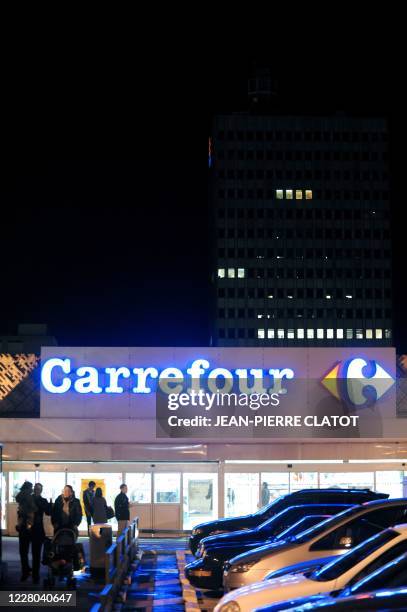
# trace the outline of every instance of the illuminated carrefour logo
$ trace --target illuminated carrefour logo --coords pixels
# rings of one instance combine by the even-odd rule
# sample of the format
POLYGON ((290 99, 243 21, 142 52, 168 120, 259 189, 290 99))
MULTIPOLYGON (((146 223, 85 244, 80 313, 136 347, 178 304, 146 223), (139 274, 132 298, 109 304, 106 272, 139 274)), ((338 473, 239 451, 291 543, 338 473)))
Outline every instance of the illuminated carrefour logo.
POLYGON ((72 391, 83 394, 121 394, 126 391, 135 394, 150 393, 158 389, 165 393, 180 393, 186 391, 199 392, 204 386, 212 393, 220 392, 227 393, 237 387, 241 393, 249 394, 256 393, 285 393, 286 389, 282 385, 283 380, 294 379, 294 371, 290 368, 240 368, 232 370, 221 367, 211 369, 210 362, 205 359, 196 359, 184 370, 171 366, 160 370, 153 366, 130 368, 126 366, 120 366, 100 368, 88 365, 73 366, 70 358, 50 358, 43 363, 41 371, 42 387, 49 393, 62 394, 72 391))
POLYGON ((335 397, 338 399, 359 407, 371 405, 383 396, 393 385, 395 380, 378 362, 357 357, 336 364, 324 377, 321 382, 326 389, 335 397))

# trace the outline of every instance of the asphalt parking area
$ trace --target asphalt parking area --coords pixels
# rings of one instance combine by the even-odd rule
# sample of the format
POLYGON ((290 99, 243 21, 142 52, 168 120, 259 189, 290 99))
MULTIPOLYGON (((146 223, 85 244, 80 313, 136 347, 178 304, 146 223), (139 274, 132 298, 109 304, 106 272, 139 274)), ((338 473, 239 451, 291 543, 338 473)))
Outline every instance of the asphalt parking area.
POLYGON ((143 539, 140 543, 142 554, 141 560, 132 576, 132 583, 127 592, 126 600, 121 609, 142 612, 149 610, 181 612, 196 610, 203 612, 211 612, 219 599, 219 593, 204 592, 192 587, 184 576, 184 566, 195 558, 187 549, 187 543, 185 538, 167 539, 143 539))

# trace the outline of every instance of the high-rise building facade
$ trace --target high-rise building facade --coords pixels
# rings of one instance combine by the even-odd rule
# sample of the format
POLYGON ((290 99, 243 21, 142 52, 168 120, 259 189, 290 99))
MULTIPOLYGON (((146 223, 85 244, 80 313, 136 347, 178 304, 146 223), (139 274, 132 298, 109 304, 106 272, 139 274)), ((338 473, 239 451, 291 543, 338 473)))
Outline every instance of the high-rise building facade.
POLYGON ((212 342, 220 346, 291 346, 300 345, 323 346, 363 346, 392 345, 391 237, 387 123, 385 119, 338 115, 326 116, 287 116, 254 111, 245 113, 225 114, 215 116, 210 141, 210 197, 213 205, 215 310, 212 342))

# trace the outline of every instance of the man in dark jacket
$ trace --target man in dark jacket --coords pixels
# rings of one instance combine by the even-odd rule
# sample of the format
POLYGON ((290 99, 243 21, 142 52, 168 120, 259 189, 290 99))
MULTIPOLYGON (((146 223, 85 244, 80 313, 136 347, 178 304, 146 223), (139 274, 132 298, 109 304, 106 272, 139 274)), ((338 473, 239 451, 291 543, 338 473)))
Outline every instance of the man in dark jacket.
POLYGON ((93 480, 88 483, 88 488, 83 491, 83 504, 85 511, 86 518, 88 526, 88 533, 91 524, 93 511, 93 504, 95 496, 95 488, 96 484, 93 480))
POLYGON ((120 487, 120 493, 116 497, 114 502, 115 510, 115 515, 118 522, 118 536, 126 528, 129 522, 130 517, 129 504, 129 500, 127 496, 127 485, 123 484, 120 487))
POLYGON ((56 500, 52 511, 51 518, 55 534, 59 529, 64 528, 72 529, 77 533, 78 529, 77 529, 81 522, 82 518, 82 510, 80 502, 75 496, 73 489, 70 485, 66 485, 63 490, 63 494, 59 496, 56 500))
POLYGON ((51 513, 51 504, 46 499, 42 497, 43 485, 37 482, 34 487, 33 498, 36 506, 36 510, 34 514, 34 520, 31 532, 32 554, 32 577, 35 584, 39 584, 40 574, 40 567, 41 551, 45 537, 43 521, 44 514, 49 516, 51 513))
POLYGON ((28 577, 31 570, 29 566, 28 557, 29 550, 31 539, 32 528, 34 523, 34 516, 37 508, 33 499, 33 486, 31 482, 25 481, 21 487, 19 492, 16 496, 16 501, 18 505, 17 517, 18 521, 16 528, 18 532, 19 540, 19 549, 22 573, 21 576, 21 581, 25 581, 28 577))

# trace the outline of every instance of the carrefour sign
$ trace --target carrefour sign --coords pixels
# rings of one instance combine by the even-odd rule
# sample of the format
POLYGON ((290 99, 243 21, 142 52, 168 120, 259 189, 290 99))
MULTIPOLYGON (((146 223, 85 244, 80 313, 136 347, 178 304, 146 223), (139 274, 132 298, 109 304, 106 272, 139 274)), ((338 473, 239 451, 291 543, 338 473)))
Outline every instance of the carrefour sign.
POLYGON ((269 428, 269 435, 289 437, 336 436, 339 430, 334 425, 337 421, 356 422, 355 427, 341 428, 342 434, 348 436, 378 438, 388 435, 387 419, 396 419, 396 356, 393 348, 346 347, 304 348, 269 347, 265 348, 189 347, 43 347, 41 355, 41 417, 67 419, 128 419, 142 422, 138 430, 142 439, 154 439, 159 404, 163 409, 160 417, 170 416, 187 420, 196 415, 201 428, 196 436, 201 438, 204 427, 208 436, 221 436, 222 429, 203 424, 199 417, 213 418, 212 425, 221 417, 226 419, 239 413, 244 418, 256 417, 285 424, 283 429, 269 428), (329 422, 333 425, 327 429, 305 426, 310 421, 321 423, 329 422), (301 427, 288 426, 290 422, 300 423, 301 427))
POLYGON ((91 365, 73 366, 71 358, 49 358, 42 364, 41 373, 42 386, 49 393, 62 394, 72 391, 82 394, 121 394, 125 391, 135 394, 147 394, 158 389, 164 393, 199 392, 204 387, 212 393, 223 392, 230 392, 236 385, 241 393, 276 393, 285 392, 281 381, 294 379, 295 373, 293 369, 288 367, 256 368, 242 368, 230 369, 223 367, 212 367, 208 359, 195 359, 184 371, 177 367, 169 366, 161 370, 151 365, 142 367, 112 366, 101 368, 91 365))

